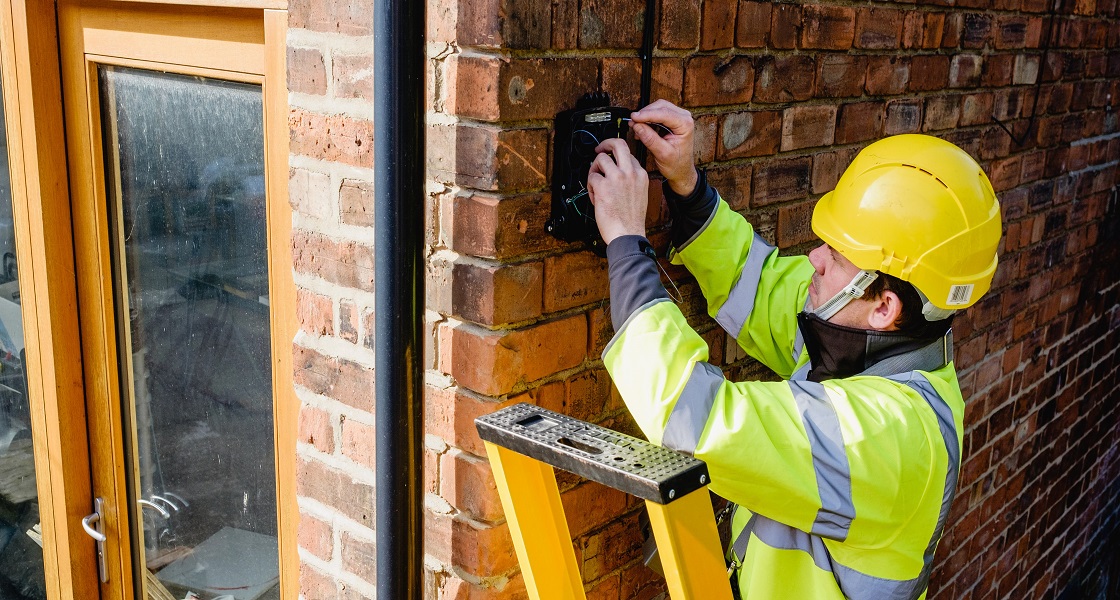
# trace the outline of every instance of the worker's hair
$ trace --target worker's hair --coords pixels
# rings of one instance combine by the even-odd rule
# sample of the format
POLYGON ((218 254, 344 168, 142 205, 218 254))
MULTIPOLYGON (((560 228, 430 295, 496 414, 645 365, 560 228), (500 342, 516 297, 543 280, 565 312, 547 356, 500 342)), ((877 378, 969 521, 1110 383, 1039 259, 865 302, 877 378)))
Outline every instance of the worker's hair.
POLYGON ((896 277, 878 271, 878 276, 865 291, 865 298, 880 298, 885 291, 892 291, 899 297, 902 306, 900 314, 894 324, 900 332, 917 337, 924 337, 931 333, 944 332, 947 322, 938 321, 934 322, 927 321, 922 313, 923 301, 913 285, 896 277))

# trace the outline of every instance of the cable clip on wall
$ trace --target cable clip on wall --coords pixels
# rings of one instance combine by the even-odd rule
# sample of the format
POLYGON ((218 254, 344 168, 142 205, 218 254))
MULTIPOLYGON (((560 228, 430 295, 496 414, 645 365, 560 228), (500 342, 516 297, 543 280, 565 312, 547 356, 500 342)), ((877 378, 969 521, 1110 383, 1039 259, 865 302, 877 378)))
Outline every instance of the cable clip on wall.
POLYGON ((474 420, 486 449, 529 596, 535 600, 578 600, 586 598, 555 476, 554 467, 644 499, 672 600, 732 600, 731 592, 707 486, 710 477, 703 461, 611 430, 529 404, 521 403, 474 420))

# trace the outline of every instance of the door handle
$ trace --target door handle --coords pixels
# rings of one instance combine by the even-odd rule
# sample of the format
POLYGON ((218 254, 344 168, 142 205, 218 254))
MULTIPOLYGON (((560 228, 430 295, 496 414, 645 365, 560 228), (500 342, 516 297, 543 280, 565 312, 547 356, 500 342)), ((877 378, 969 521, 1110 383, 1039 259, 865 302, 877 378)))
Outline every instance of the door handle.
POLYGON ((137 502, 142 508, 149 508, 157 511, 164 519, 168 519, 172 516, 167 510, 158 504, 145 499, 138 499, 137 502))
POLYGON ((94 512, 81 519, 82 526, 85 532, 96 541, 99 570, 99 578, 102 583, 108 582, 108 572, 105 548, 107 537, 104 533, 103 513, 104 501, 101 497, 94 498, 94 512))

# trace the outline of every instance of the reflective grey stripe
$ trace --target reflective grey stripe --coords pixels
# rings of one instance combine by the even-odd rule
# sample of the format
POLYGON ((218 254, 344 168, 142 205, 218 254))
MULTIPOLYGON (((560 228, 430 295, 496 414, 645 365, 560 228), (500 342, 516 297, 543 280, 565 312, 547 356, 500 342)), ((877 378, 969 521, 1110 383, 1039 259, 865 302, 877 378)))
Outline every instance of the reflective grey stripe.
MULTIPOLYGON (((953 360, 953 343, 951 330, 942 337, 924 347, 901 354, 889 357, 879 361, 859 374, 886 377, 900 373, 906 373, 919 370, 931 372, 941 368, 953 360)), ((873 337, 869 336, 868 340, 869 354, 873 337)))
POLYGON ((725 380, 722 371, 707 362, 696 362, 694 367, 669 417, 662 439, 662 445, 690 455, 694 454, 709 417, 714 401, 716 393, 725 380))
POLYGON ((741 566, 745 558, 750 536, 754 529, 758 521, 759 515, 752 513, 752 515, 748 520, 743 529, 733 542, 732 549, 733 557, 737 563, 741 566))
POLYGON ((716 315, 716 321, 729 333, 737 339, 747 320, 754 306, 761 276, 766 259, 776 249, 768 244, 755 233, 750 247, 747 258, 738 280, 730 291, 728 297, 716 315))
POLYGON ((621 338, 622 334, 629 325, 637 316, 648 308, 656 304, 663 302, 670 302, 670 298, 657 298, 644 304, 634 311, 618 329, 615 333, 613 337, 601 353, 601 356, 606 356, 617 340, 621 338))
POLYGON ((789 381, 805 381, 809 372, 812 368, 811 361, 807 361, 805 364, 791 375, 789 381))
MULTIPOLYGON (((796 364, 804 348, 804 337, 799 324, 796 326, 794 343, 792 353, 794 364, 796 364)), ((805 312, 809 312, 810 300, 807 295, 802 311, 805 312)))
POLYGON ((888 378, 911 387, 924 398, 935 413, 947 452, 948 466, 944 491, 936 528, 923 555, 924 565, 918 576, 909 580, 896 580, 877 577, 863 573, 834 561, 827 549, 822 538, 758 515, 751 533, 768 546, 778 549, 800 550, 810 555, 817 567, 832 573, 845 597, 855 600, 915 600, 927 589, 936 545, 941 536, 955 492, 959 468, 960 452, 952 410, 923 375, 917 372, 910 372, 888 378))
POLYGON ((846 539, 851 522, 855 515, 855 508, 852 500, 851 474, 837 413, 821 383, 804 381, 788 381, 808 437, 821 505, 810 532, 816 535, 842 541, 846 539))

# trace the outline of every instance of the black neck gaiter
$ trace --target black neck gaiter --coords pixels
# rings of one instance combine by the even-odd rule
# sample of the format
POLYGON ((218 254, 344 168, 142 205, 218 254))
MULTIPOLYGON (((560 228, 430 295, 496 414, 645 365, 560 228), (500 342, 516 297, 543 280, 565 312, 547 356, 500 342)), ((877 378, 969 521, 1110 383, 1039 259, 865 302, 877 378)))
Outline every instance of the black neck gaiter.
POLYGON ((887 358, 922 348, 946 334, 951 326, 952 317, 945 320, 927 323, 917 332, 880 331, 859 329, 833 324, 810 312, 801 312, 798 316, 798 323, 812 367, 806 379, 816 382, 853 376, 863 372, 878 362, 887 358))

